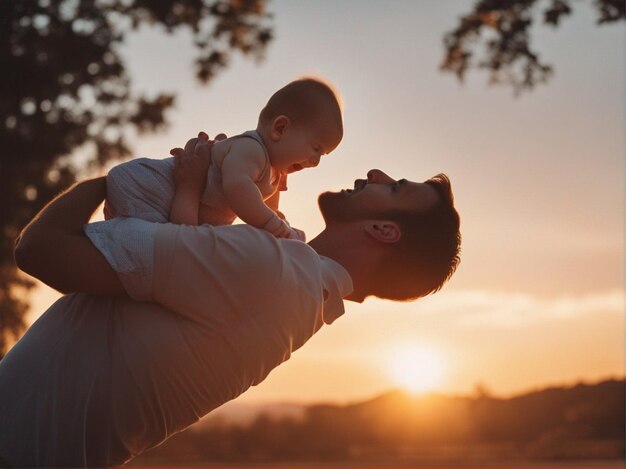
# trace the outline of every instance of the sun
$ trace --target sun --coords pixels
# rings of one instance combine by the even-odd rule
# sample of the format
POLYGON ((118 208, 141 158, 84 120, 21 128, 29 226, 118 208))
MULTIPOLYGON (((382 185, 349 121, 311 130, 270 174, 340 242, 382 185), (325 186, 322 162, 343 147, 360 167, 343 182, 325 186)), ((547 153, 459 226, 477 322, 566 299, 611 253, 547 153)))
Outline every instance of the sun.
POLYGON ((440 386, 445 373, 445 369, 441 355, 435 348, 429 345, 412 345, 409 344, 396 347, 391 351, 389 361, 389 369, 392 380, 397 385, 413 393, 423 393, 434 389, 440 386))

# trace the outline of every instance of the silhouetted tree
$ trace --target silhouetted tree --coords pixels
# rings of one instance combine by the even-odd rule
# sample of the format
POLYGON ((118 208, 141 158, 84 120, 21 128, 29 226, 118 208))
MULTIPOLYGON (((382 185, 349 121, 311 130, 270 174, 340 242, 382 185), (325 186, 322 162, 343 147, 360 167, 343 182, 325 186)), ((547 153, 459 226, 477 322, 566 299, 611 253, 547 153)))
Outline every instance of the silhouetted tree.
POLYGON ((236 51, 259 58, 273 35, 263 0, 21 0, 0 2, 0 183, 0 358, 5 354, 9 336, 17 337, 26 329, 23 318, 28 306, 25 294, 33 284, 15 268, 12 253, 13 243, 20 230, 44 203, 60 190, 73 182, 79 170, 68 156, 79 147, 91 166, 99 166, 111 159, 128 155, 127 131, 132 130, 142 133, 160 130, 166 123, 165 112, 174 104, 174 94, 148 96, 132 92, 131 81, 119 50, 128 34, 142 25, 160 26, 168 33, 183 29, 190 29, 197 54, 194 73, 204 84, 227 64, 232 53, 236 51))
MULTIPOLYGON (((478 0, 474 6, 474 10, 461 18, 458 27, 444 36, 445 57, 441 66, 442 71, 454 73, 462 81, 467 71, 473 68, 488 69, 490 84, 502 84, 512 86, 516 95, 524 91, 531 91, 537 84, 547 82, 554 72, 552 65, 541 61, 538 52, 531 48, 529 30, 540 11, 544 25, 557 27, 562 18, 571 14, 574 2, 570 0, 551 0, 544 2, 536 0, 478 0), (476 60, 476 50, 482 42, 485 58, 476 60)), ((592 0, 591 4, 596 11, 598 25, 623 21, 626 17, 624 0, 592 0)))

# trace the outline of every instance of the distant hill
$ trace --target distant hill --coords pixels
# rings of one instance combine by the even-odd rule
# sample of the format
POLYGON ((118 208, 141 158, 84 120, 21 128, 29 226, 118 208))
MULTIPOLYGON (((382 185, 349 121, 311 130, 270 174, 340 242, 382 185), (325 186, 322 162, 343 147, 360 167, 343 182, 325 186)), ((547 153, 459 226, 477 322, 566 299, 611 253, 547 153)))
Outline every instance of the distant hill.
POLYGON ((171 461, 179 464, 218 461, 230 462, 325 461, 366 461, 431 463, 540 460, 624 459, 625 402, 625 380, 608 380, 595 384, 581 384, 571 387, 555 387, 532 392, 508 399, 501 399, 488 396, 470 397, 454 397, 435 394, 415 397, 400 391, 389 392, 370 400, 349 405, 271 406, 256 414, 255 419, 222 415, 177 435, 161 446, 148 452, 133 463, 137 465, 171 461))
POLYGON ((282 402, 258 404, 240 403, 236 400, 230 402, 215 410, 194 425, 194 429, 200 431, 211 427, 230 426, 247 426, 254 422, 259 416, 264 416, 275 420, 285 418, 290 418, 296 420, 300 420, 304 418, 308 406, 305 404, 282 402))

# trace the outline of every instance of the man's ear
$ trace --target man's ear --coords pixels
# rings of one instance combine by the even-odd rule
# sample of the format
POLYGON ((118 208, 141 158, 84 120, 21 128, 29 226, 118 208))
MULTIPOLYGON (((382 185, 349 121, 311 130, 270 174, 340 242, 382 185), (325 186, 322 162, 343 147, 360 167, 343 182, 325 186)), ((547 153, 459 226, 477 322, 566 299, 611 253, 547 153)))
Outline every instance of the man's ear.
POLYGON ((395 222, 389 221, 372 221, 365 226, 365 231, 372 237, 379 242, 392 244, 398 242, 401 238, 401 231, 399 226, 395 222))
POLYGON ((281 115, 276 117, 272 123, 271 130, 270 134, 273 141, 279 141, 288 129, 290 125, 290 120, 287 116, 281 115))

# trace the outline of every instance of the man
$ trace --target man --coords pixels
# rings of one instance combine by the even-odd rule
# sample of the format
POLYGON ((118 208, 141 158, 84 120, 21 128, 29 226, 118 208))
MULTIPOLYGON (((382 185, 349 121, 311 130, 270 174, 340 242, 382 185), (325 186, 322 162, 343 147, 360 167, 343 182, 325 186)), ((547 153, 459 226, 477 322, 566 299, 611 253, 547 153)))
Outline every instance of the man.
MULTIPOLYGON (((262 381, 272 369, 283 362, 325 323, 330 324, 344 313, 342 298, 361 303, 368 295, 400 300, 420 297, 438 290, 454 271, 459 259, 459 222, 447 178, 441 174, 423 183, 395 180, 378 170, 371 170, 365 180, 356 180, 353 189, 323 193, 318 202, 327 227, 307 245, 298 241, 277 239, 265 232, 246 225, 218 227, 157 224, 130 218, 84 225, 106 195, 103 177, 77 184, 51 202, 25 229, 16 246, 16 261, 22 269, 63 292, 83 292, 66 295, 49 308, 0 363, 0 456, 8 466, 100 466, 121 464, 184 429, 215 408, 262 381)), ((201 145, 194 156, 178 156, 176 160, 196 160, 207 147, 201 145)))

